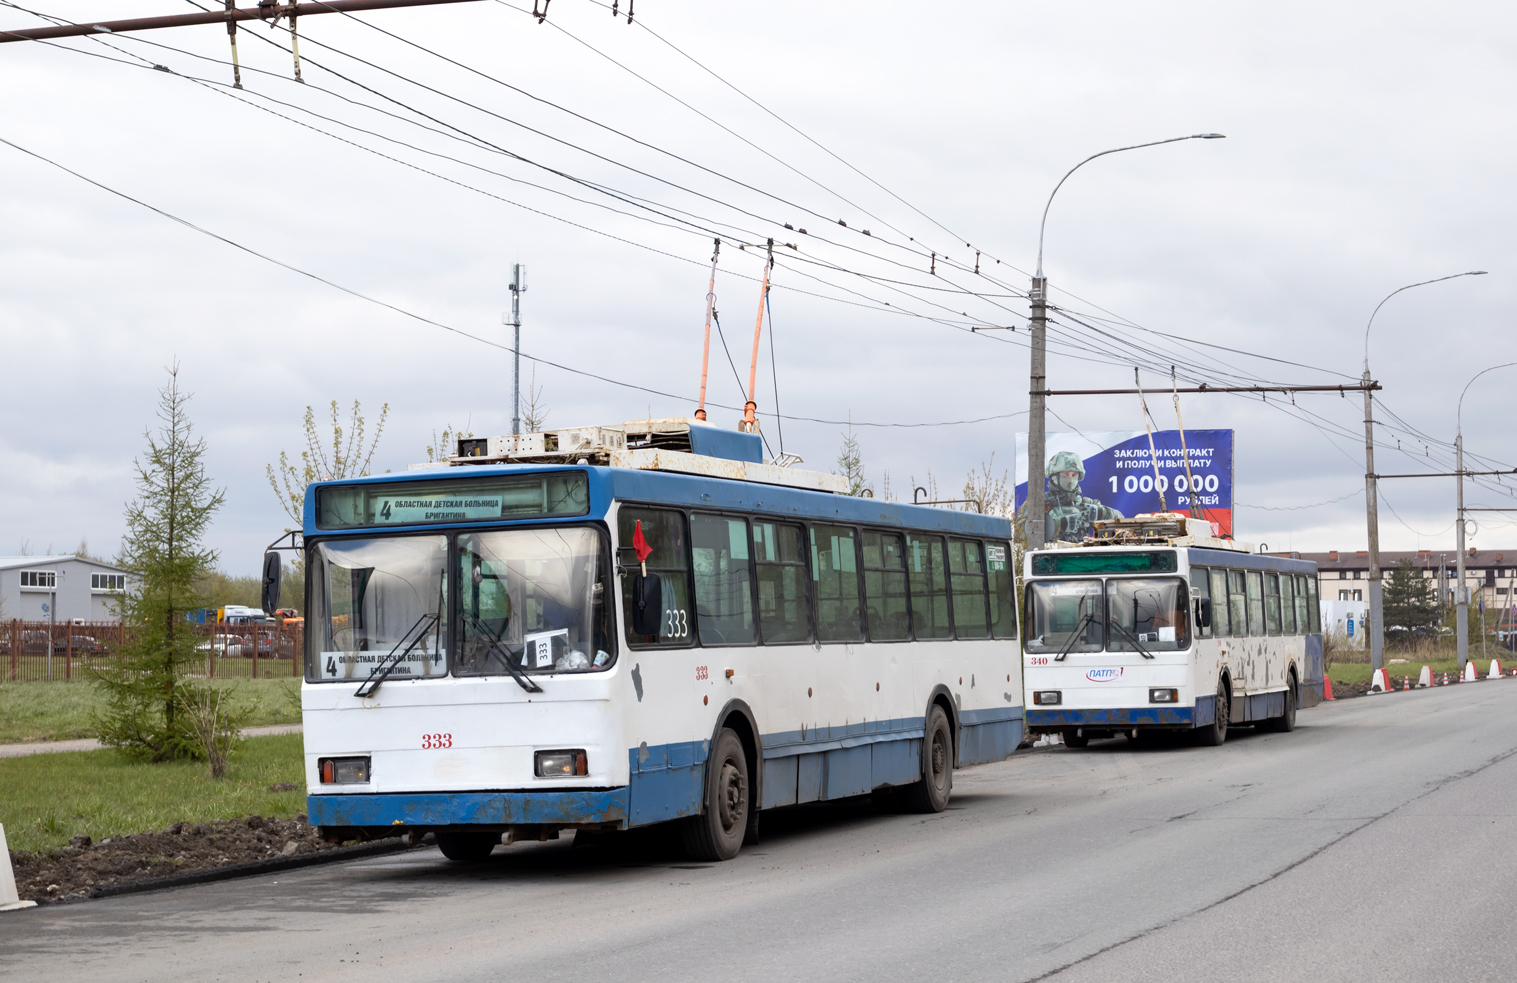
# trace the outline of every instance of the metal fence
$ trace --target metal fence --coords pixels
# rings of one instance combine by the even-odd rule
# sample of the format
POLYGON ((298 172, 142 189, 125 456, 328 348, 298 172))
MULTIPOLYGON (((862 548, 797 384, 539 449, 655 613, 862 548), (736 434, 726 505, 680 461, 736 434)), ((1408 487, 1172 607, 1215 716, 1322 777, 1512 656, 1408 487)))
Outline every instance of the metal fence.
MULTIPOLYGON (((121 621, 56 623, 14 620, 0 624, 0 675, 12 682, 89 679, 91 669, 119 657, 131 634, 131 628, 121 621)), ((186 669, 188 675, 211 678, 300 678, 304 637, 303 624, 241 625, 184 623, 182 630, 196 637, 195 656, 186 669)))

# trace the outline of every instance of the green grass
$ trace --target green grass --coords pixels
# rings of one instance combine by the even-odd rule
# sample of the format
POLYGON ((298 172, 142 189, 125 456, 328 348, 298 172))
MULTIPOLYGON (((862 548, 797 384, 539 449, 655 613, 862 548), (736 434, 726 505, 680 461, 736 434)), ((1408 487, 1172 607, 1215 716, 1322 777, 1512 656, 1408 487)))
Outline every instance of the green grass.
POLYGON ((203 822, 254 815, 290 817, 305 811, 302 736, 294 734, 247 739, 232 758, 225 779, 212 780, 207 764, 196 762, 153 764, 134 761, 114 751, 69 752, 0 759, 0 818, 11 850, 37 850, 66 846, 71 835, 86 834, 95 839, 164 828, 177 821, 203 822), (293 781, 300 789, 292 792, 268 792, 268 785, 293 781))
MULTIPOLYGON (((1414 686, 1424 664, 1431 666, 1433 674, 1440 677, 1446 671, 1452 676, 1458 673, 1459 667, 1457 657, 1437 658, 1426 661, 1415 659, 1405 663, 1392 664, 1390 660, 1404 657, 1392 652, 1386 652, 1386 669, 1393 682, 1404 676, 1410 676, 1414 686)), ((1329 676, 1335 684, 1369 682, 1372 671, 1368 662, 1358 663, 1334 662, 1329 671, 1329 676)), ((1485 677, 1489 670, 1490 656, 1482 658, 1477 651, 1472 653, 1472 658, 1481 677, 1485 677)), ((1508 666, 1509 660, 1502 658, 1503 666, 1508 666)), ((1501 658, 1506 653, 1498 653, 1496 657, 1501 658)))
MULTIPOLYGON (((0 682, 0 745, 94 737, 93 715, 104 706, 103 690, 92 681, 76 680, 69 682, 0 682)), ((216 685, 235 688, 243 699, 257 702, 257 708, 248 721, 249 726, 301 722, 298 700, 300 681, 292 679, 216 680, 216 685)))

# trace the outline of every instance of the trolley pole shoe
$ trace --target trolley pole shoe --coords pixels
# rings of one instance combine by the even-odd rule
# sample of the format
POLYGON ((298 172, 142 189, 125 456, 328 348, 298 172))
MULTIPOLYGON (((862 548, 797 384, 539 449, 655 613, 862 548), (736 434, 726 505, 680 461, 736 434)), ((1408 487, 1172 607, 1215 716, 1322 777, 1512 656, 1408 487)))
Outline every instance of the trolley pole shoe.
POLYGON ((1369 694, 1384 693, 1390 691, 1390 686, 1387 671, 1383 668, 1374 671, 1372 678, 1369 694))
POLYGON ((20 900, 16 886, 8 847, 5 836, 3 824, 0 824, 0 911, 33 907, 37 902, 29 900, 20 900))
POLYGON ((1498 658, 1491 661, 1487 679, 1496 679, 1500 678, 1504 675, 1498 658))
POLYGON ((1434 679, 1429 665, 1423 665, 1420 672, 1417 684, 1417 688, 1424 688, 1434 686, 1434 679))

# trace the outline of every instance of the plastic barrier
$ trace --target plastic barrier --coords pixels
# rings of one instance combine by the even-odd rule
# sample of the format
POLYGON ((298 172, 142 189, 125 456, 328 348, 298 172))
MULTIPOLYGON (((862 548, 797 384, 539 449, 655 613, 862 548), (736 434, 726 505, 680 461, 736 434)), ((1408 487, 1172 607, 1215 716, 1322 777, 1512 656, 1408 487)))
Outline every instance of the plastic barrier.
POLYGON ((1420 672, 1417 684, 1417 688, 1423 688, 1435 685, 1431 669, 1429 665, 1423 665, 1420 672))
POLYGON ((1461 680, 1463 682, 1472 682, 1478 680, 1478 676, 1473 659, 1465 664, 1464 671, 1461 680))
POLYGON ((1333 694, 1330 676, 1324 673, 1324 701, 1331 701, 1335 700, 1333 694))
POLYGON ((1369 690, 1370 695, 1381 693, 1389 692, 1391 688, 1387 671, 1383 668, 1374 671, 1369 690))
POLYGON ((1503 674, 1499 659, 1492 659, 1486 679, 1496 679, 1501 678, 1503 674))

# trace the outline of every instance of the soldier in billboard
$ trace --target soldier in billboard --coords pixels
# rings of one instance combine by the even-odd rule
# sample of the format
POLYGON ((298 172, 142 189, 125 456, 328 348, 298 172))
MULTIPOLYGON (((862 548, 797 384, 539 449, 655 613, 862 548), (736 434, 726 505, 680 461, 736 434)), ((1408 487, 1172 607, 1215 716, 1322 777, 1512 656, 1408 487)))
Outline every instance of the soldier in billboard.
POLYGON ((1092 523, 1096 520, 1123 518, 1122 513, 1093 498, 1083 495, 1080 483, 1086 474, 1082 460, 1073 452, 1061 451, 1049 460, 1046 472, 1048 476, 1048 491, 1045 498, 1047 511, 1045 541, 1079 542, 1093 533, 1092 523))

